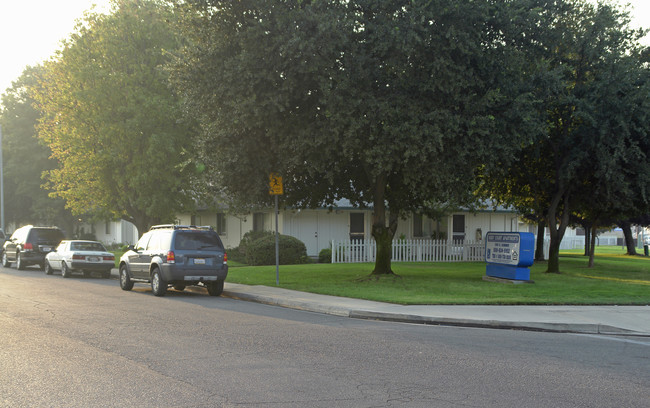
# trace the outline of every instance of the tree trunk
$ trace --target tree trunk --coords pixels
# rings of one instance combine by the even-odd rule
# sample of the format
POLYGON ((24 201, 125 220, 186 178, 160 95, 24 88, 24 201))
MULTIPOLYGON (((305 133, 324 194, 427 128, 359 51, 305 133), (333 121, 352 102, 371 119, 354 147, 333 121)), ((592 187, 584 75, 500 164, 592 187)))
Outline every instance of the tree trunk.
POLYGON ((371 275, 389 275, 394 273, 392 270, 392 242, 394 234, 390 233, 389 228, 385 227, 377 227, 373 226, 373 230, 372 234, 376 242, 377 250, 374 270, 372 271, 371 275))
POLYGON ((594 263, 596 237, 596 235, 597 227, 595 223, 592 227, 590 236, 591 238, 589 244, 589 258, 588 267, 593 269, 594 263))
POLYGON ((584 257, 585 256, 591 256, 592 252, 591 241, 592 231, 591 229, 588 225, 584 224, 583 225, 585 232, 584 257))
POLYGON ((625 243, 627 248, 627 255, 637 255, 636 249, 635 247, 631 229, 631 225, 628 221, 624 221, 619 224, 623 231, 625 239, 625 243))
POLYGON ((535 262, 541 262, 545 261, 544 254, 544 249, 545 227, 546 225, 544 221, 540 221, 537 226, 537 237, 535 253, 535 262))
POLYGON ((130 222, 134 224, 138 232, 137 236, 140 237, 149 230, 149 228, 153 225, 151 220, 149 217, 141 216, 134 216, 136 217, 124 218, 123 219, 130 222))
POLYGON ((556 194, 549 207, 547 217, 550 234, 549 258, 546 273, 560 273, 559 262, 559 251, 561 242, 569 222, 569 192, 567 191, 562 194, 556 194), (557 215, 561 207, 561 214, 559 218, 559 225, 557 215))
POLYGON ((560 241, 556 239, 555 240, 551 237, 549 248, 549 257, 547 265, 547 269, 546 273, 560 273, 559 268, 559 255, 560 241))
POLYGON ((398 219, 398 211, 390 211, 388 226, 386 224, 387 213, 385 201, 386 177, 383 175, 377 178, 375 189, 372 230, 372 235, 376 242, 377 248, 375 267, 371 274, 376 276, 381 275, 391 275, 395 273, 392 270, 392 244, 393 238, 397 229, 398 219))

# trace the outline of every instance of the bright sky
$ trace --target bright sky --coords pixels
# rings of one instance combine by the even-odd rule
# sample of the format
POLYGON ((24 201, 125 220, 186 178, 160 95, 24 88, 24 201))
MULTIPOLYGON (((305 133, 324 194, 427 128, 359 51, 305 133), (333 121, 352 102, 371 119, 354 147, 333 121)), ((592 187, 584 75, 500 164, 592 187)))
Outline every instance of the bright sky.
MULTIPOLYGON (((82 17, 84 12, 89 9, 95 4, 100 11, 108 10, 109 0, 0 0, 0 94, 10 87, 13 81, 19 78, 26 66, 31 65, 37 65, 51 57, 60 46, 60 42, 68 37, 73 32, 76 20, 82 17)), ((650 27, 650 0, 619 0, 620 2, 633 4, 633 26, 638 27, 650 27)), ((650 36, 646 36, 645 43, 650 45, 650 36)))

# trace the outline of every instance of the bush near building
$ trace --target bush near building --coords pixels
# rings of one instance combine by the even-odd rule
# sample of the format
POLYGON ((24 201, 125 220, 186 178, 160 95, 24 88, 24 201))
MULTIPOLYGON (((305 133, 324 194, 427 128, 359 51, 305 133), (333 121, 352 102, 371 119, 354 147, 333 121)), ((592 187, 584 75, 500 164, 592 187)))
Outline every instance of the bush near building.
MULTIPOLYGON (((272 234, 264 234, 259 238, 247 243, 246 244, 245 257, 247 265, 274 265, 276 261, 275 250, 275 236, 272 234)), ((309 259, 307 255, 305 244, 296 238, 288 235, 279 235, 279 263, 284 265, 293 264, 308 263, 309 259)))

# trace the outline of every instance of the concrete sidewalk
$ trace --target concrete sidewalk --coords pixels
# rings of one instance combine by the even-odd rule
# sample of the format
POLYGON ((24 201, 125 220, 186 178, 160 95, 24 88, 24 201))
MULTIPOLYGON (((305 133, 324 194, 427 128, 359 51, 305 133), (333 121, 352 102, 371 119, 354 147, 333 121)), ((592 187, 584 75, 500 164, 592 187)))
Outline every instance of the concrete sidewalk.
POLYGON ((267 286, 250 286, 226 282, 223 296, 231 298, 308 311, 355 318, 438 325, 460 326, 593 334, 608 334, 642 336, 650 337, 650 306, 498 306, 454 305, 418 305, 406 306, 340 297, 314 294, 267 286))

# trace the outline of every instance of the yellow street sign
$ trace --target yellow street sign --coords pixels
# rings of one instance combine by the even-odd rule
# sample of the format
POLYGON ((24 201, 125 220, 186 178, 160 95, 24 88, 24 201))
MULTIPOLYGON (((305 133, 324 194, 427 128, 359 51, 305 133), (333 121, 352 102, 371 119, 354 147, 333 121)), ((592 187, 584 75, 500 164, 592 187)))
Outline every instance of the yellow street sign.
POLYGON ((269 194, 272 195, 282 195, 283 193, 283 186, 282 177, 280 176, 276 173, 271 173, 269 177, 269 194))

